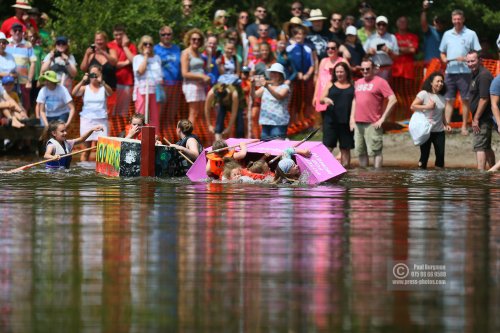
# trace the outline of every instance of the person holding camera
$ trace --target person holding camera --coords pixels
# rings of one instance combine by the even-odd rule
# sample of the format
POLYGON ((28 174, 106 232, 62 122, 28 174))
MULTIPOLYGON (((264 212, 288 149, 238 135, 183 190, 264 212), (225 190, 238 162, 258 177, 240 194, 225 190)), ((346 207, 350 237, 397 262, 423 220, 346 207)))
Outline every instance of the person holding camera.
POLYGON ((63 36, 56 37, 54 48, 45 57, 42 63, 41 70, 41 74, 49 70, 56 72, 58 78, 63 86, 67 88, 69 92, 72 90, 73 79, 77 73, 77 64, 74 56, 70 52, 67 37, 63 36))
POLYGON ((115 49, 108 49, 108 37, 106 33, 102 31, 96 31, 94 39, 94 43, 89 46, 84 55, 80 68, 83 72, 87 72, 91 65, 100 65, 102 69, 102 75, 103 79, 112 89, 116 89, 117 82, 116 73, 116 67, 118 63, 118 55, 115 49))
MULTIPOLYGON (((98 135, 107 136, 108 132, 107 97, 113 93, 112 89, 103 79, 101 66, 92 64, 89 68, 89 72, 85 74, 80 82, 74 88, 71 95, 78 96, 83 96, 83 105, 80 114, 80 130, 81 136, 100 124, 104 130, 100 133, 95 132, 85 140, 85 147, 96 146, 98 135)), ((81 161, 89 161, 90 151, 81 153, 81 161)))

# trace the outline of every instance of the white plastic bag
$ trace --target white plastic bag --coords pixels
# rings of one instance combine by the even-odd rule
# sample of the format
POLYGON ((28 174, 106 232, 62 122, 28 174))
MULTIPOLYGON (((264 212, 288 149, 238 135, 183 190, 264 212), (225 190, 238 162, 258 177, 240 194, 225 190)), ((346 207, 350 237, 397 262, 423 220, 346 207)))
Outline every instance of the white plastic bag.
POLYGON ((415 145, 421 145, 429 139, 431 131, 432 125, 429 120, 423 112, 417 112, 419 111, 413 113, 409 123, 409 131, 415 145))

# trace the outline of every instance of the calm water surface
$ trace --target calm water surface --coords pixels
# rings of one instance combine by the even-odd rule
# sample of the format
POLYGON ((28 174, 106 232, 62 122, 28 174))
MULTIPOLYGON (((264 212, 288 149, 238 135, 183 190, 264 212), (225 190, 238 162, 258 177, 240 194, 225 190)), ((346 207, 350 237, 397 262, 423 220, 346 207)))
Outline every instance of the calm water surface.
MULTIPOLYGON (((51 173, 41 169, 34 169, 16 174, 0 174, 0 332, 367 332, 499 332, 500 222, 500 175, 491 175, 470 170, 423 171, 395 169, 350 171, 340 182, 313 187, 299 186, 292 187, 246 184, 194 184, 184 179, 110 179, 95 175, 92 164, 79 164, 69 172, 51 173), (436 290, 424 287, 409 291, 394 291, 389 288, 387 270, 393 260, 410 260, 426 263, 441 263, 447 266, 446 287, 436 290)), ((0 166, 4 171, 22 164, 2 161, 0 166)))

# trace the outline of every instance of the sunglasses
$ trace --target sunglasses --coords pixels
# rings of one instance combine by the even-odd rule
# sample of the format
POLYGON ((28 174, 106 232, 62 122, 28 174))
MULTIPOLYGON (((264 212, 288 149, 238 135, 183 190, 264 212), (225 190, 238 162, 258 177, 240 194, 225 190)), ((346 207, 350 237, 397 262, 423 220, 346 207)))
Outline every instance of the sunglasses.
POLYGON ((171 36, 173 34, 171 33, 162 33, 159 35, 163 37, 167 36, 171 36))
POLYGON ((243 19, 247 19, 250 17, 246 16, 241 16, 238 18, 243 19))
POLYGON ((375 20, 375 17, 370 17, 372 16, 368 17, 365 17, 364 20, 375 20))
MULTIPOLYGON (((56 45, 66 46, 68 44, 65 42, 56 42, 56 45)), ((30 36, 30 38, 32 37, 34 36, 30 36)))
POLYGON ((260 32, 266 32, 269 30, 267 29, 259 29, 260 32))
POLYGON ((193 42, 200 42, 201 40, 201 38, 191 38, 190 40, 193 42))
POLYGON ((377 26, 387 26, 387 24, 383 22, 379 22, 378 24, 377 22, 377 26))
POLYGON ((258 13, 265 13, 268 11, 266 10, 257 10, 258 13))
POLYGON ((303 10, 302 7, 292 7, 291 9, 294 11, 298 10, 302 11, 303 10))
POLYGON ((143 46, 149 47, 153 46, 153 44, 149 42, 145 42, 144 41, 143 46))
POLYGON ((15 28, 17 29, 13 29, 13 32, 20 33, 18 32, 22 32, 22 28, 15 28))
POLYGON ((327 50, 337 50, 337 47, 327 47, 327 50))
POLYGON ((0 40, 0 45, 8 45, 9 44, 8 41, 4 40, 2 40, 1 42, 0 40))
POLYGON ((363 72, 367 72, 371 70, 371 66, 370 68, 361 68, 362 73, 363 72))
POLYGON ((331 19, 332 22, 339 22, 342 20, 340 19, 331 19))

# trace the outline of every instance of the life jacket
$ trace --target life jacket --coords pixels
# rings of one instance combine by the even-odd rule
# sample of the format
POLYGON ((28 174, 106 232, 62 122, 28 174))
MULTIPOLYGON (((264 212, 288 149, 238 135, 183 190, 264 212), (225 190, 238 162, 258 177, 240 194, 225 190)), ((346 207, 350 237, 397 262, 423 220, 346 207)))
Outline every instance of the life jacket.
POLYGON ((225 155, 221 157, 217 153, 207 154, 207 158, 209 159, 210 163, 210 172, 220 178, 223 171, 224 165, 224 161, 222 160, 226 157, 231 157, 233 156, 235 151, 233 150, 229 150, 225 155))
MULTIPOLYGON (((191 164, 183 157, 179 154, 177 154, 178 159, 178 163, 177 167, 180 169, 178 171, 179 175, 185 175, 191 166, 191 164)), ((199 138, 195 135, 191 134, 190 135, 186 135, 183 139, 178 141, 176 144, 183 147, 187 147, 187 142, 190 138, 194 138, 197 141, 198 145, 198 151, 199 155, 203 150, 203 147, 201 143, 199 138)))
POLYGON ((270 172, 264 173, 265 174, 255 173, 250 171, 246 168, 245 168, 241 170, 241 175, 249 177, 255 180, 263 180, 269 176, 274 177, 274 173, 270 172))
MULTIPOLYGON (((47 145, 53 145, 55 148, 54 155, 64 155, 70 153, 72 149, 72 145, 67 142, 69 141, 64 141, 64 146, 59 143, 58 141, 53 138, 48 140, 47 145)), ((72 156, 62 157, 58 160, 51 161, 46 163, 46 168, 53 169, 58 169, 62 168, 69 169, 71 164, 72 156)))
MULTIPOLYGON (((132 139, 141 140, 142 140, 142 132, 137 133, 133 138, 132 136, 132 139)), ((131 124, 127 124, 125 128, 125 134, 126 132, 125 136, 126 135, 130 132, 131 126, 131 124)))

